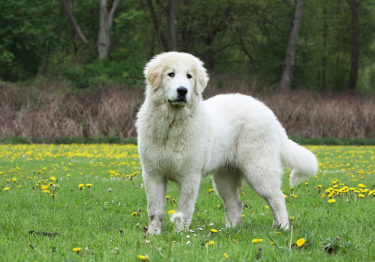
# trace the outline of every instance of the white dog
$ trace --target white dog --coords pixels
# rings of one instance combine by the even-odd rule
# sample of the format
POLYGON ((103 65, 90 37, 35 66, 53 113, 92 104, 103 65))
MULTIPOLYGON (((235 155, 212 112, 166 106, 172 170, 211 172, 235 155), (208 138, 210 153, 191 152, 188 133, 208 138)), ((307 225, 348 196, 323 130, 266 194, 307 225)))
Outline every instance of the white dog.
POLYGON ((178 226, 178 230, 189 229, 202 176, 212 174, 216 190, 223 200, 226 217, 226 227, 232 227, 242 224, 241 216, 242 206, 239 193, 242 178, 246 180, 255 191, 266 200, 272 211, 274 218, 273 225, 279 225, 284 228, 288 229, 288 216, 285 204, 285 196, 281 191, 282 163, 293 170, 290 177, 290 187, 316 174, 318 167, 318 161, 313 153, 288 139, 285 131, 271 110, 261 102, 249 96, 237 94, 219 95, 203 102, 202 94, 209 80, 202 62, 197 58, 187 53, 170 52, 157 55, 147 64, 144 71, 147 81, 145 101, 138 114, 137 124, 139 153, 143 171, 143 177, 148 201, 149 233, 160 235, 164 213, 167 179, 179 183, 180 197, 176 214, 183 220, 178 226))

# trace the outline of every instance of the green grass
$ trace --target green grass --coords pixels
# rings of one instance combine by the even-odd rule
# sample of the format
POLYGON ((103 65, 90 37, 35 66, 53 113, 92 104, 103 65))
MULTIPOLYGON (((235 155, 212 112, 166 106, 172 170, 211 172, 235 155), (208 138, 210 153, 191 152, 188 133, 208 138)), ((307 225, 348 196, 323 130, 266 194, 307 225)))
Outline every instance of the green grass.
MULTIPOLYGON (((83 259, 97 261, 139 261, 138 255, 148 255, 151 261, 167 261, 169 243, 174 226, 170 221, 167 211, 176 209, 178 198, 178 185, 170 181, 167 194, 172 197, 167 202, 162 236, 144 236, 144 228, 147 224, 146 199, 136 147, 132 145, 104 145, 0 145, 0 252, 0 261, 79 261, 83 259), (48 186, 53 176, 59 181, 54 181, 57 187, 49 186, 50 193, 42 193, 43 179, 48 186), (58 233, 56 237, 32 234, 28 231, 58 233), (79 255, 71 250, 76 247, 82 247, 79 255), (78 184, 85 184, 82 190, 78 189, 78 184), (86 183, 91 183, 93 187, 87 188, 86 183)), ((303 248, 294 247, 290 250, 291 231, 285 231, 271 227, 273 219, 265 201, 244 184, 241 198, 245 206, 243 210, 243 228, 226 229, 222 201, 215 192, 209 193, 209 189, 213 188, 210 176, 203 179, 191 227, 195 232, 174 234, 171 249, 171 261, 255 261, 258 255, 260 261, 375 261, 374 224, 375 197, 364 191, 362 199, 359 193, 350 192, 331 196, 336 202, 329 205, 326 191, 337 180, 338 190, 345 186, 359 188, 358 184, 363 184, 371 191, 375 184, 375 147, 308 146, 319 158, 320 166, 319 174, 292 191, 296 197, 292 197, 288 182, 288 170, 285 170, 283 185, 289 215, 294 216, 292 244, 300 238, 307 240, 303 248), (323 247, 330 242, 337 246, 330 256, 323 247), (220 231, 209 236, 211 227, 220 231), (264 239, 261 243, 252 243, 252 239, 264 239), (202 247, 209 241, 214 241, 213 245, 202 247), (269 236, 277 244, 272 246, 269 236), (203 231, 196 230, 199 225, 203 231), (320 194, 318 185, 322 186, 320 194), (229 258, 223 257, 226 252, 229 258)))

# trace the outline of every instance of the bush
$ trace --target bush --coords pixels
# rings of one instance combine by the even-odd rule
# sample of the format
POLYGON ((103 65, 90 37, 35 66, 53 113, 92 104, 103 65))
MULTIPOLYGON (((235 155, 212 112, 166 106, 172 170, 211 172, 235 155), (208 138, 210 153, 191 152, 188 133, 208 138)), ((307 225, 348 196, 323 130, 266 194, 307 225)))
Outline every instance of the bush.
POLYGON ((143 62, 131 63, 127 60, 120 62, 115 61, 111 61, 107 59, 103 59, 97 60, 89 64, 76 66, 72 69, 68 70, 63 75, 77 87, 81 89, 95 86, 101 83, 119 83, 124 84, 128 86, 139 86, 143 84, 143 78, 142 74, 143 62))

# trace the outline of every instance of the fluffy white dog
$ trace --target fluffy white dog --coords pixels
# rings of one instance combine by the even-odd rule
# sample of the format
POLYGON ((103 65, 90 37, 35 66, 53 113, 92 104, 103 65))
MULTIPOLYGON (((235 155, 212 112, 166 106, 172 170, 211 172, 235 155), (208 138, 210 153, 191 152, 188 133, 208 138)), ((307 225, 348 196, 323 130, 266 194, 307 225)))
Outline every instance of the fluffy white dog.
POLYGON ((226 217, 226 227, 232 227, 242 224, 241 216, 242 206, 239 193, 242 179, 246 180, 255 191, 266 200, 272 211, 274 218, 273 225, 279 225, 284 228, 288 229, 288 216, 285 204, 285 197, 281 190, 282 164, 293 170, 290 176, 290 186, 292 187, 314 175, 318 169, 318 161, 313 153, 288 139, 285 131, 271 110, 261 102, 249 96, 237 94, 219 95, 203 102, 202 94, 209 80, 202 62, 198 58, 186 53, 171 52, 157 55, 146 66, 144 72, 147 81, 145 101, 137 116, 138 145, 148 203, 149 226, 147 231, 152 234, 160 234, 164 212, 167 180, 178 182, 180 195, 176 214, 182 219, 182 223, 178 223, 178 230, 189 229, 202 176, 212 174, 216 190, 223 200, 226 217))

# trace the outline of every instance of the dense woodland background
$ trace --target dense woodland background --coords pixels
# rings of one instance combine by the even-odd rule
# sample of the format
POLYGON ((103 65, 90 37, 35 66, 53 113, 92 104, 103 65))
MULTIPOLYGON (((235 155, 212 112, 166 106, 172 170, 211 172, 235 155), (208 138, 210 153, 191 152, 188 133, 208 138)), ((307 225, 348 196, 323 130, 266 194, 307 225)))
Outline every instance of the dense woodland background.
POLYGON ((121 137, 135 137, 134 118, 143 98, 144 79, 142 73, 145 63, 157 53, 174 50, 191 53, 203 60, 209 72, 211 80, 204 95, 205 99, 217 93, 238 92, 254 95, 271 107, 290 134, 305 137, 341 137, 354 138, 375 137, 375 0, 160 0, 0 0, 0 137, 15 136, 49 138, 57 136, 80 136, 113 135, 121 137))

